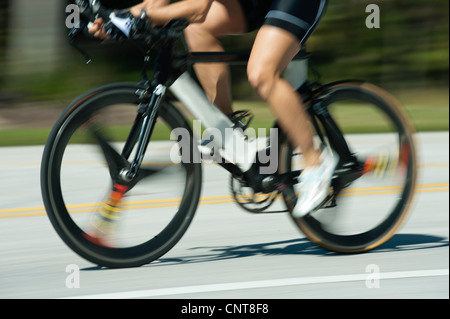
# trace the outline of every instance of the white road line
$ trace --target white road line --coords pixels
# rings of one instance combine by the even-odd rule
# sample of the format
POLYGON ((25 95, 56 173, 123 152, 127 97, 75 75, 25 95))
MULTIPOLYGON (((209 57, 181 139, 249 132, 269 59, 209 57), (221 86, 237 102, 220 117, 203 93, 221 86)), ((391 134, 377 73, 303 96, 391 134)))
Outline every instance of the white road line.
MULTIPOLYGON (((145 298, 165 296, 171 296, 183 294, 208 293, 211 292, 263 288, 280 287, 317 284, 326 283, 333 283, 359 281, 366 281, 371 280, 372 273, 367 273, 363 274, 355 274, 332 276, 306 277, 279 279, 258 281, 227 283, 221 284, 203 285, 179 287, 156 289, 123 292, 102 294, 88 295, 75 297, 63 298, 64 299, 122 299, 145 298)), ((379 280, 391 279, 414 278, 424 277, 449 276, 449 269, 437 269, 435 270, 403 271, 399 272, 380 272, 379 280)))

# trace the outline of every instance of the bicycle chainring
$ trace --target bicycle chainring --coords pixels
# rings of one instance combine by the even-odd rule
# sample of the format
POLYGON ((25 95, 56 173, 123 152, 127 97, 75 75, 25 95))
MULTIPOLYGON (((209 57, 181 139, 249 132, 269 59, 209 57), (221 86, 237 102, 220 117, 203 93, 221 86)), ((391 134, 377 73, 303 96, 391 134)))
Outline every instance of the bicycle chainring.
POLYGON ((233 197, 237 204, 242 208, 248 212, 253 214, 257 214, 265 212, 273 203, 280 193, 277 191, 270 193, 255 193, 253 189, 243 181, 232 176, 231 175, 230 182, 230 186, 233 197))

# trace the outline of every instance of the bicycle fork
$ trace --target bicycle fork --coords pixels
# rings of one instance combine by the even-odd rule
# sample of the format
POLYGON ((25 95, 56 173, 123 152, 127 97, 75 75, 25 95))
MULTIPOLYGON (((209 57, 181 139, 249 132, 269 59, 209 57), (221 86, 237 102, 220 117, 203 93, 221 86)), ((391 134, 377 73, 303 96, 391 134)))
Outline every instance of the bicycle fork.
MULTIPOLYGON (((158 85, 152 93, 148 103, 141 103, 138 110, 138 114, 123 149, 122 154, 117 153, 95 127, 92 131, 100 146, 107 161, 112 182, 112 188, 104 201, 96 212, 91 221, 91 228, 89 232, 83 234, 87 239, 102 246, 109 247, 114 246, 107 241, 111 240, 117 230, 117 227, 120 220, 120 212, 126 193, 134 187, 138 181, 160 171, 149 168, 141 168, 145 153, 152 133, 155 126, 158 111, 164 98, 166 89, 165 85, 158 85), (132 162, 127 161, 132 151, 136 146, 136 151, 132 162)), ((148 90, 136 91, 141 100, 147 99, 148 90)))
MULTIPOLYGON (((151 135, 154 129, 158 112, 160 108, 166 92, 166 87, 160 83, 154 90, 150 99, 149 103, 140 105, 139 114, 131 133, 124 147, 122 154, 125 158, 129 157, 134 146, 137 142, 136 152, 133 160, 130 164, 129 168, 123 168, 120 173, 120 177, 124 182, 128 183, 136 178, 140 169, 151 135), (137 134, 137 129, 140 129, 139 134, 137 134)), ((139 95, 141 99, 145 97, 148 91, 140 90, 135 93, 139 95)))
MULTIPOLYGON (((142 179, 158 172, 158 169, 146 168, 141 167, 148 144, 156 122, 158 112, 165 95, 165 86, 159 84, 153 92, 151 97, 148 103, 141 103, 138 110, 138 114, 122 151, 120 155, 101 133, 95 125, 91 125, 90 129, 93 136, 99 145, 102 151, 108 166, 111 179, 114 184, 125 186, 130 189, 136 185, 136 183, 142 179), (129 158, 136 145, 136 151, 133 160, 129 163, 129 158)), ((147 96, 147 91, 139 91, 135 93, 147 96)))

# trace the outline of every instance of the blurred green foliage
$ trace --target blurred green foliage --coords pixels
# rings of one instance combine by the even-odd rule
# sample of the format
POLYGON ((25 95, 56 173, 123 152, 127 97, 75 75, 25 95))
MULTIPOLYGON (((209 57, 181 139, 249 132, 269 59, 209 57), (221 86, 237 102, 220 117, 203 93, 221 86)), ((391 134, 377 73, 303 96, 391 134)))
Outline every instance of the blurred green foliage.
MULTIPOLYGON (((349 78, 367 80, 391 89, 402 89, 410 87, 439 87, 444 88, 448 87, 449 57, 449 0, 398 0, 384 1, 362 0, 330 1, 325 16, 313 35, 306 44, 307 51, 312 52, 311 65, 320 72, 323 82, 327 82, 349 78), (366 13, 366 6, 372 3, 377 3, 380 9, 380 29, 370 29, 366 27, 366 19, 370 13, 366 13)), ((247 35, 247 39, 232 37, 225 40, 227 47, 245 47, 249 40, 247 35)))
POLYGON ((427 1, 415 0, 373 1, 350 0, 348 1, 334 1, 315 35, 311 40, 310 45, 317 58, 317 62, 325 75, 330 78, 336 78, 349 76, 366 79, 384 85, 399 87, 412 86, 448 86, 449 54, 448 38, 449 32, 448 16, 449 12, 449 2, 445 0, 431 0, 427 1), (380 29, 369 29, 365 27, 365 20, 369 13, 365 13, 365 8, 370 3, 377 3, 380 9, 381 19, 380 29))
MULTIPOLYGON (((307 44, 307 49, 313 53, 311 64, 321 73, 323 82, 351 78, 364 79, 391 89, 448 87, 449 55, 448 39, 449 31, 448 17, 449 7, 449 0, 384 0, 380 1, 366 0, 339 0, 330 2, 327 12, 315 33, 307 44), (379 30, 366 28, 366 6, 371 3, 375 3, 380 7, 381 23, 379 30)), ((94 59, 93 64, 87 67, 83 65, 83 58, 74 50, 68 50, 64 56, 55 56, 55 63, 59 67, 37 77, 29 76, 11 81, 0 72, 0 93, 8 91, 19 93, 23 98, 42 99, 54 99, 69 96, 74 96, 94 86, 107 82, 122 80, 138 80, 142 57, 131 45, 101 45, 90 40, 85 40, 81 42, 94 59)), ((0 0, 0 70, 5 67, 5 51, 8 45, 10 33, 8 29, 8 1, 0 0)), ((237 67, 233 69, 234 92, 237 98, 254 97, 254 93, 246 83, 246 75, 245 68, 237 67)), ((229 50, 249 50, 255 33, 238 36, 231 36, 223 39, 224 47, 229 50)), ((115 8, 128 6, 140 1, 102 0, 103 3, 115 8)), ((67 32, 64 23, 65 14, 64 8, 68 1, 61 1, 61 39, 67 32)), ((34 72, 30 69, 30 76, 34 72)))
POLYGON ((8 25, 8 12, 9 2, 5 0, 0 0, 0 89, 3 77, 2 74, 3 74, 2 70, 4 69, 5 65, 4 66, 5 56, 7 35, 8 25))

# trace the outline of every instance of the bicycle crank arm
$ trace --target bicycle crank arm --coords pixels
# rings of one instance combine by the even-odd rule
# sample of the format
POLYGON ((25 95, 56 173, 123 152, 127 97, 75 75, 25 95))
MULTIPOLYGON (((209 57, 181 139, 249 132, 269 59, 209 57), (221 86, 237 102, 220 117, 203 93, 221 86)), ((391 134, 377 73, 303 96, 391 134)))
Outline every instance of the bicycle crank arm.
POLYGON ((270 193, 274 191, 280 190, 287 186, 291 187, 298 183, 297 177, 302 173, 299 169, 294 171, 292 171, 282 174, 272 175, 265 177, 262 181, 262 190, 266 193, 270 193))

